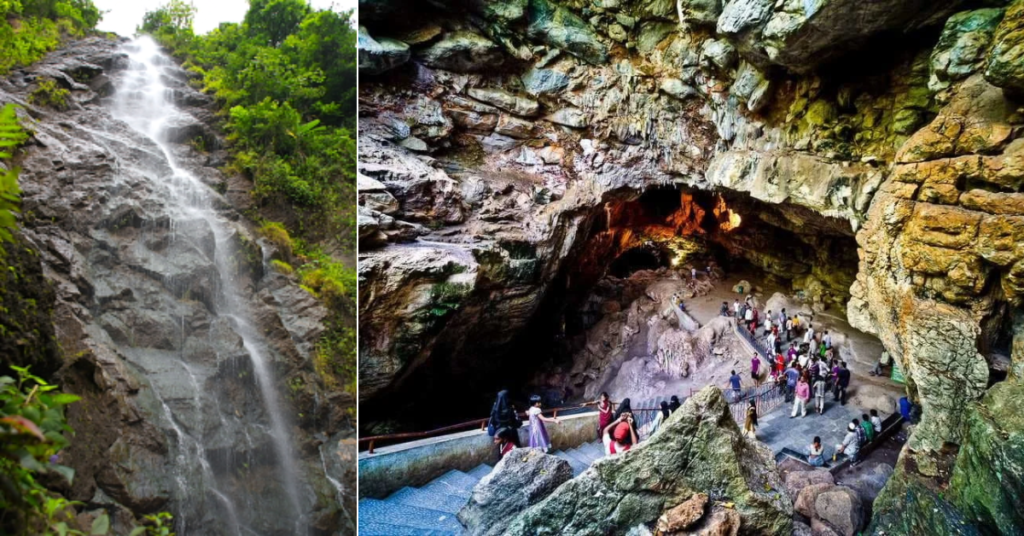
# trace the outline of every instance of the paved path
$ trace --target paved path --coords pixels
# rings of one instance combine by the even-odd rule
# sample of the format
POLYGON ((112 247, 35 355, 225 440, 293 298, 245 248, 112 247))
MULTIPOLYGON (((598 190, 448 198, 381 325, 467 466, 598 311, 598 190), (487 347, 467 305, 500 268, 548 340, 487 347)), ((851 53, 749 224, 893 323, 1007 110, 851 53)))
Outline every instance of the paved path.
MULTIPOLYGON (((831 457, 835 446, 841 443, 846 434, 848 425, 853 418, 860 419, 865 411, 850 404, 843 406, 833 401, 831 396, 826 396, 825 413, 818 415, 812 408, 808 408, 807 416, 802 418, 798 415, 791 419, 792 403, 782 405, 770 413, 759 418, 759 427, 757 431, 757 439, 768 445, 777 456, 784 448, 789 448, 801 453, 806 453, 809 446, 815 436, 820 436, 827 455, 831 457)), ((880 413, 879 417, 884 420, 888 415, 880 413)))

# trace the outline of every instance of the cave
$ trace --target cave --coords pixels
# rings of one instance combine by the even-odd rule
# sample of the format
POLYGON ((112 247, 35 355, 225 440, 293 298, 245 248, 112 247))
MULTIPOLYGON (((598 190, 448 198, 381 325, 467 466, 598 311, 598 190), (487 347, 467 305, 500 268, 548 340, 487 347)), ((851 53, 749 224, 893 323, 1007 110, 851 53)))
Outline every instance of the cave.
POLYGON ((500 331, 501 325, 483 326, 476 337, 457 327, 481 321, 474 315, 454 318, 448 328, 461 337, 439 342, 432 351, 433 356, 409 380, 395 383, 399 397, 383 395, 366 404, 363 417, 373 433, 426 429, 484 416, 497 390, 509 389, 521 404, 533 394, 541 394, 547 407, 579 402, 584 390, 566 375, 586 338, 586 333, 608 313, 608 302, 627 304, 643 293, 643 287, 630 282, 644 280, 644 274, 678 273, 680 278, 689 279, 691 267, 703 272, 709 267, 759 284, 766 281, 768 291, 779 291, 804 299, 817 310, 843 317, 858 265, 855 240, 849 221, 826 217, 798 205, 768 203, 731 190, 711 191, 677 187, 658 187, 641 192, 623 191, 612 194, 587 214, 585 236, 578 238, 547 289, 528 326, 506 345, 496 345, 485 333, 500 331), (487 359, 451 360, 448 356, 460 354, 487 355, 487 359))

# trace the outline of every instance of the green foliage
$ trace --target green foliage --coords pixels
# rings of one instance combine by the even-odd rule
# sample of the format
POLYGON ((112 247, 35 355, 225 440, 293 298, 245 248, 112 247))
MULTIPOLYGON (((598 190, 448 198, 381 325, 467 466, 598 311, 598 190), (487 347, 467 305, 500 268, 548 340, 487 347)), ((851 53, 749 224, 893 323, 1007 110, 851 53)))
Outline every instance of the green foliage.
POLYGON ((294 244, 288 231, 283 224, 276 222, 266 222, 260 227, 259 231, 260 235, 264 237, 278 248, 284 256, 289 257, 293 254, 294 244))
POLYGON ((279 272, 283 274, 289 275, 293 273, 294 269, 291 265, 286 262, 276 259, 271 261, 272 267, 279 272))
POLYGON ((461 283, 439 283, 431 286, 430 302, 429 306, 426 310, 426 314, 432 317, 440 319, 447 316, 459 308, 463 299, 468 295, 471 289, 470 285, 461 283))
MULTIPOLYGON (((20 212, 20 189, 18 183, 19 169, 11 166, 9 162, 13 155, 13 151, 28 138, 18 121, 15 105, 9 104, 0 109, 0 164, 4 164, 4 168, 0 168, 0 241, 13 242, 11 231, 16 227, 15 213, 20 212)), ((0 255, 4 252, 0 248, 0 255)))
POLYGON ((355 246, 355 141, 351 133, 356 118, 356 34, 351 22, 351 13, 312 9, 304 0, 253 0, 242 24, 226 23, 206 35, 194 36, 186 16, 173 17, 176 12, 188 13, 191 6, 176 0, 148 14, 140 30, 151 34, 185 61, 187 66, 202 76, 203 87, 220 101, 227 113, 225 126, 232 144, 233 168, 250 176, 256 185, 255 196, 262 206, 287 204, 295 209, 299 225, 291 232, 315 240, 329 240, 347 247, 355 246))
POLYGON ((91 0, 0 0, 0 74, 5 74, 13 67, 32 63, 59 46, 63 39, 71 37, 81 37, 94 28, 101 17, 101 13, 91 0))
POLYGON ((9 530, 14 533, 27 530, 30 525, 42 522, 51 530, 60 532, 60 525, 68 520, 60 518, 70 505, 67 501, 51 495, 37 480, 37 476, 44 474, 56 474, 70 482, 75 474, 72 469, 56 463, 56 454, 69 444, 64 434, 72 432, 64 417, 64 406, 79 400, 78 396, 56 392, 57 387, 30 373, 27 368, 12 366, 18 377, 0 376, 0 511, 17 512, 10 518, 4 517, 0 531, 9 530))
POLYGON ((68 109, 67 98, 71 95, 68 90, 58 86, 56 80, 49 78, 44 78, 38 82, 37 87, 29 94, 28 101, 33 104, 50 107, 60 110, 68 109))

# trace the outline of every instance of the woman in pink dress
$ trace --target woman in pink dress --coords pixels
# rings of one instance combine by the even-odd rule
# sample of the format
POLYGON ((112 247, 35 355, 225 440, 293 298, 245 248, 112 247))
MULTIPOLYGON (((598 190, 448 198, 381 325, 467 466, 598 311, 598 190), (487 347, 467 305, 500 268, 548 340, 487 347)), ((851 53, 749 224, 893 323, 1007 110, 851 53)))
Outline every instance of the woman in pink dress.
POLYGON ((599 416, 599 420, 597 432, 599 440, 602 435, 602 431, 610 424, 613 418, 613 412, 607 392, 602 392, 598 402, 599 416))

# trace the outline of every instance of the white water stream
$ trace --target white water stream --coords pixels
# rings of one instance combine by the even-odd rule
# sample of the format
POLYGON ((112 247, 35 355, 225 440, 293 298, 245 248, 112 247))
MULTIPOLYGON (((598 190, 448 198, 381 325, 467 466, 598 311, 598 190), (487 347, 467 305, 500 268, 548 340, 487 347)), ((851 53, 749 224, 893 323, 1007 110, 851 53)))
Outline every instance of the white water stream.
MULTIPOLYGON (((293 512, 295 534, 306 534, 308 522, 304 517, 300 489, 301 476, 290 439, 289 427, 270 365, 270 352, 250 317, 235 276, 234 260, 236 252, 234 231, 229 222, 216 211, 216 195, 200 179, 177 163, 167 139, 168 129, 182 113, 171 100, 172 92, 164 82, 174 64, 150 37, 140 37, 126 46, 131 66, 120 77, 111 106, 113 115, 154 141, 162 151, 170 170, 158 163, 145 173, 154 182, 154 190, 169 192, 168 198, 163 200, 169 209, 174 238, 195 229, 194 222, 205 222, 206 232, 212 233, 215 246, 211 261, 216 270, 216 279, 210 300, 214 315, 229 322, 250 360, 261 400, 267 435, 272 441, 277 480, 291 504, 276 507, 293 512)), ((264 534, 260 527, 253 526, 238 514, 243 503, 250 500, 243 492, 219 485, 207 451, 203 426, 183 426, 165 399, 166 395, 153 387, 177 443, 174 464, 176 530, 183 536, 199 534, 205 518, 216 517, 225 535, 264 534)), ((214 404, 203 404, 206 389, 217 382, 198 378, 182 356, 180 364, 182 374, 187 376, 197 414, 220 423, 220 429, 227 429, 225 418, 241 418, 238 409, 225 414, 214 396, 214 404)), ((248 421, 242 428, 245 437, 236 441, 251 443, 250 429, 258 429, 264 424, 248 421)), ((181 329, 184 340, 185 321, 182 317, 181 329)))

